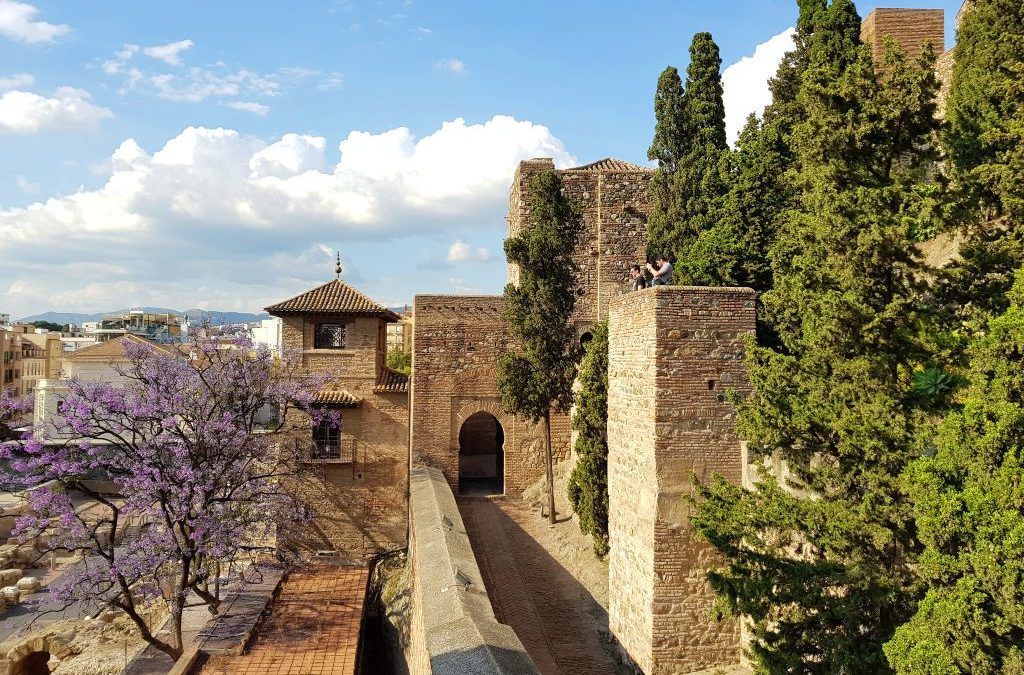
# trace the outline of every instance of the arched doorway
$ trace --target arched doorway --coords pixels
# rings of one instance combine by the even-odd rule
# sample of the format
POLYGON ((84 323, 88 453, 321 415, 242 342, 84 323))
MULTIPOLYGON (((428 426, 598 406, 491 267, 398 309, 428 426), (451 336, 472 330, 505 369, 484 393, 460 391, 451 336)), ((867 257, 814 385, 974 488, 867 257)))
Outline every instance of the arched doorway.
POLYGON ((479 495, 504 494, 504 431, 498 419, 491 413, 484 411, 475 413, 465 420, 459 431, 459 494, 475 494, 479 495))
POLYGON ((48 665, 51 656, 49 652, 41 651, 37 651, 29 653, 14 664, 12 671, 12 675, 48 675, 50 672, 48 665))

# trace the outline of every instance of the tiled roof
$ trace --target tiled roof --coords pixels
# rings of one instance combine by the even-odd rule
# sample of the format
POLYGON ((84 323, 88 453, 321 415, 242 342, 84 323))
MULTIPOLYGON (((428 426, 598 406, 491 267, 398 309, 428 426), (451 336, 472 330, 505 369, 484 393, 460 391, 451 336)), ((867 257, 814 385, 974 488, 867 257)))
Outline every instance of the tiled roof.
POLYGON ((316 395, 315 399, 316 403, 352 408, 358 407, 360 403, 359 399, 347 391, 343 390, 322 390, 316 395))
POLYGON ((369 298, 339 279, 336 279, 292 298, 265 308, 267 312, 274 315, 308 313, 328 313, 364 315, 375 316, 391 321, 397 321, 401 318, 392 311, 369 298))
POLYGON ((385 367, 383 367, 373 389, 374 393, 407 393, 409 380, 408 376, 385 367))
MULTIPOLYGON (((157 342, 134 334, 125 334, 112 339, 82 348, 67 354, 63 358, 67 360, 78 361, 114 361, 124 359, 124 343, 128 341, 138 342, 150 346, 156 351, 160 351, 170 354, 175 354, 179 353, 174 346, 157 342)), ((179 344, 177 349, 181 349, 179 344)))
POLYGON ((596 173, 605 172, 646 172, 653 171, 654 168, 637 165, 617 159, 608 157, 582 166, 571 168, 566 171, 594 172, 596 173))

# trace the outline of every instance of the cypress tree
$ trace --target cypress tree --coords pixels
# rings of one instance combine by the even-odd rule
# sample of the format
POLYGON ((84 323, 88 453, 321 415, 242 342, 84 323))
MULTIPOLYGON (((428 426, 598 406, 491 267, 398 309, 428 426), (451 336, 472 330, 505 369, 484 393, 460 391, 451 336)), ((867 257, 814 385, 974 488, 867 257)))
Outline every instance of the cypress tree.
POLYGON ((968 334, 983 327, 987 317, 1003 312, 1013 273, 1024 261, 1024 72, 1024 6, 1017 0, 975 0, 966 8, 960 26, 947 112, 948 124, 945 139, 949 171, 960 209, 955 214, 967 233, 958 260, 942 273, 939 294, 952 316, 968 322, 968 334))
POLYGON ((826 10, 826 0, 799 0, 799 13, 794 40, 796 47, 785 55, 769 85, 773 99, 766 107, 761 121, 752 115, 739 136, 736 147, 723 161, 723 182, 729 187, 718 222, 698 237, 686 259, 679 262, 683 278, 695 285, 725 286, 742 285, 764 292, 773 286, 768 250, 775 237, 779 215, 796 193, 787 180, 787 172, 794 161, 790 144, 793 127, 804 117, 798 95, 803 74, 809 61, 810 41, 818 16, 826 10))
POLYGON ((920 549, 900 473, 915 456, 919 414, 911 385, 914 368, 926 357, 914 336, 920 285, 912 240, 934 155, 934 72, 926 57, 912 65, 892 52, 877 71, 867 50, 859 47, 859 20, 850 2, 837 0, 817 18, 797 99, 807 118, 793 127, 795 200, 780 214, 780 232, 771 253, 775 287, 764 295, 765 319, 780 341, 774 347, 749 345, 747 362, 754 393, 739 406, 738 429, 766 470, 755 490, 746 491, 719 478, 698 487, 700 500, 693 525, 727 557, 728 565, 708 576, 724 611, 751 617, 753 634, 752 655, 763 672, 880 673, 889 671, 882 647, 912 612, 922 590, 913 564, 920 549), (790 477, 773 474, 767 467, 782 462, 790 477))
POLYGON ((577 394, 573 426, 578 433, 575 448, 578 459, 569 479, 569 497, 576 513, 581 531, 592 536, 595 554, 603 557, 608 551, 608 507, 607 468, 608 454, 607 421, 608 360, 608 321, 602 321, 594 327, 592 340, 587 344, 579 375, 579 389, 577 394))
POLYGON ((657 126, 649 157, 659 161, 659 169, 652 186, 652 211, 648 223, 648 256, 666 255, 677 261, 686 258, 699 233, 711 227, 718 217, 726 185, 722 179, 720 164, 727 147, 725 129, 719 49, 709 32, 695 34, 690 47, 690 59, 685 87, 678 83, 678 74, 674 68, 667 69, 659 80, 659 88, 655 103, 657 126))
POLYGON ((555 172, 548 170, 531 177, 528 186, 529 226, 505 241, 504 247, 508 262, 519 267, 519 283, 505 286, 503 315, 515 346, 498 360, 498 384, 502 405, 509 412, 529 418, 534 422, 545 421, 545 453, 549 522, 555 523, 551 437, 551 412, 566 412, 571 403, 578 351, 574 328, 569 324, 575 305, 579 269, 572 256, 580 233, 580 219, 575 206, 563 195, 561 180, 555 172))
MULTIPOLYGON (((678 166, 674 179, 674 188, 680 203, 680 224, 673 242, 669 242, 670 249, 668 253, 683 271, 693 266, 694 247, 699 236, 713 227, 721 216, 724 195, 728 186, 722 171, 727 149, 720 56, 718 47, 710 33, 703 32, 695 34, 690 49, 690 58, 683 98, 683 111, 686 135, 686 151, 678 166)), ((690 279, 684 274, 682 280, 690 284, 690 279)))
POLYGON ((674 178, 679 162, 685 151, 685 136, 682 104, 683 96, 683 85, 677 69, 669 65, 660 75, 655 96, 655 109, 656 125, 654 138, 648 152, 648 158, 658 162, 658 168, 650 183, 652 205, 648 220, 648 255, 656 255, 670 248, 669 243, 674 240, 681 217, 679 202, 674 190, 674 178))
POLYGON ((914 502, 914 516, 925 548, 919 567, 930 587, 912 619, 898 630, 885 651, 897 672, 906 675, 1024 673, 1024 482, 1024 370, 1020 369, 1024 346, 1024 273, 1021 269, 1008 299, 1009 310, 989 322, 985 333, 976 338, 970 350, 969 384, 958 407, 939 426, 934 451, 910 465, 903 476, 914 502))

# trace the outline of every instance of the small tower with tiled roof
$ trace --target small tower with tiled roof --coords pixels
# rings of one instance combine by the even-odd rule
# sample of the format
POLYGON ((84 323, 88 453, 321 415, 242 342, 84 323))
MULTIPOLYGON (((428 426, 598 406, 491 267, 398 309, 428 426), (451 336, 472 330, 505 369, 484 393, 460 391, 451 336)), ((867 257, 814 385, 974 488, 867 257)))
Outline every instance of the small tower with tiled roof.
POLYGON ((336 552, 342 559, 363 563, 377 553, 405 545, 407 509, 405 493, 408 468, 408 376, 386 367, 386 325, 401 320, 396 313, 342 281, 340 254, 335 260, 335 279, 265 308, 268 313, 282 319, 282 347, 288 353, 298 355, 306 372, 330 378, 317 397, 320 404, 337 409, 343 422, 340 430, 324 425, 313 429, 308 417, 296 412, 289 424, 310 425, 308 458, 310 471, 302 486, 318 511, 315 528, 310 530, 307 545, 311 550, 336 552))

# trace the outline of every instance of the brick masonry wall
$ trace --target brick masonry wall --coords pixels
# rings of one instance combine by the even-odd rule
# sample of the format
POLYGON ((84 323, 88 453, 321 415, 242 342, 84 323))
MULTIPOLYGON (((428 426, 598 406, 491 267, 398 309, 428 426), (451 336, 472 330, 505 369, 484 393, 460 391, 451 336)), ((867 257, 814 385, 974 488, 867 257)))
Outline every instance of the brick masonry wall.
MULTIPOLYGON (((288 317, 283 318, 282 339, 284 349, 303 353, 303 368, 309 373, 328 373, 332 378, 327 388, 344 389, 362 400, 359 408, 343 409, 343 443, 353 443, 355 448, 355 464, 310 464, 302 474, 299 488, 317 514, 307 530, 297 537, 305 548, 313 550, 334 550, 349 562, 364 563, 374 554, 405 546, 408 517, 407 505, 409 407, 408 394, 375 394, 373 388, 383 361, 384 321, 368 317, 288 317), (345 350, 318 350, 313 348, 313 330, 319 321, 343 322, 347 324, 345 350)), ((308 417, 294 413, 288 424, 308 428, 308 417)))
MULTIPOLYGON (((502 298, 498 296, 464 296, 420 295, 414 301, 413 374, 411 389, 412 424, 411 441, 413 461, 442 469, 454 492, 458 492, 459 464, 459 432, 464 422, 476 412, 485 411, 495 416, 504 431, 505 494, 517 495, 544 474, 543 423, 536 424, 509 414, 501 408, 497 385, 497 366, 499 355, 508 345, 508 335, 501 318, 502 298)), ((562 415, 552 419, 553 451, 556 462, 566 459, 569 453, 569 416, 562 415)))
MULTIPOLYGON (((644 264, 647 243, 646 222, 650 207, 649 183, 653 173, 645 170, 621 171, 567 169, 557 171, 563 182, 564 193, 581 209, 582 231, 574 257, 580 269, 580 288, 574 320, 579 325, 581 334, 595 321, 607 315, 608 303, 628 287, 628 269, 631 264, 644 264)), ((516 171, 511 191, 508 220, 510 237, 518 234, 529 223, 527 197, 529 179, 538 172, 555 168, 552 160, 546 158, 522 161, 516 171)), ((514 265, 509 265, 509 282, 515 282, 518 272, 514 265)))
POLYGON ((621 647, 645 673, 684 673, 740 662, 738 622, 716 623, 709 617, 714 598, 705 581, 707 572, 721 561, 690 527, 687 501, 691 472, 705 480, 715 472, 738 484, 742 481, 741 447, 734 431, 734 409, 723 397, 730 390, 745 392, 749 387, 742 359, 742 335, 754 332, 755 296, 750 289, 660 287, 620 297, 611 303, 609 370, 609 493, 610 497, 609 624, 621 647))
POLYGON ((861 40, 871 47, 873 57, 877 63, 884 55, 886 37, 891 37, 897 42, 910 59, 917 59, 922 53, 926 44, 931 44, 936 55, 943 54, 945 36, 944 11, 940 9, 916 9, 876 8, 863 20, 861 31, 861 40))

